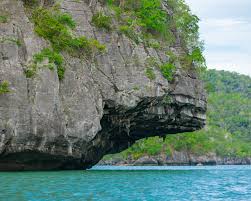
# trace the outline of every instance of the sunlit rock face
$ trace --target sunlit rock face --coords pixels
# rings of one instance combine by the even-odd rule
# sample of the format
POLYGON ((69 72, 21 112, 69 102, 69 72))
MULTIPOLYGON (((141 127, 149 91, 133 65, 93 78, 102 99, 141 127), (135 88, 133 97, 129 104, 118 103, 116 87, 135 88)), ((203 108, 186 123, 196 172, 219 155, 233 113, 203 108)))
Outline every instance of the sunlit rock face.
POLYGON ((108 32, 96 29, 90 22, 93 14, 101 6, 98 2, 90 6, 91 2, 66 0, 62 4, 62 9, 72 15, 77 24, 76 33, 97 39, 107 47, 107 52, 96 57, 94 61, 87 61, 64 54, 66 70, 64 79, 59 81, 56 71, 45 68, 39 68, 35 77, 27 78, 24 72, 25 66, 32 60, 33 54, 40 51, 50 44, 35 34, 33 25, 21 0, 1 0, 0 8, 7 11, 11 17, 8 22, 0 24, 0 37, 16 38, 22 43, 18 45, 10 42, 0 43, 0 80, 7 80, 10 85, 10 93, 0 94, 0 170, 43 170, 66 169, 86 169, 94 165, 106 154, 119 152, 127 148, 139 139, 152 136, 163 136, 177 133, 194 131, 202 128, 205 124, 206 98, 202 82, 197 79, 196 73, 178 68, 173 80, 169 83, 158 69, 153 69, 157 79, 151 80, 145 75, 145 58, 154 57, 161 61, 167 62, 169 58, 160 50, 138 45, 126 37, 115 32, 108 32))

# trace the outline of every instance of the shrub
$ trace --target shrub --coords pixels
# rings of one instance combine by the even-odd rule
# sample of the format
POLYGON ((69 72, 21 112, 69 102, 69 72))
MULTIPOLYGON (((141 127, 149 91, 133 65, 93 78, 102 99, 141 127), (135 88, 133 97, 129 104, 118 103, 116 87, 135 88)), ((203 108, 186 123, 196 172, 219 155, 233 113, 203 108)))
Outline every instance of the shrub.
POLYGON ((52 69, 54 64, 57 68, 58 76, 61 81, 64 76, 65 69, 63 66, 63 56, 59 53, 64 50, 73 56, 85 56, 89 57, 94 56, 95 53, 100 52, 104 52, 106 48, 105 45, 100 44, 97 40, 93 39, 89 39, 84 36, 79 37, 73 36, 72 29, 76 28, 76 23, 68 13, 61 13, 57 6, 50 9, 40 8, 35 9, 32 14, 32 18, 35 26, 35 31, 39 36, 44 38, 51 42, 52 50, 47 48, 43 49, 39 54, 34 55, 34 62, 26 71, 26 77, 32 77, 36 73, 37 67, 37 63, 42 62, 47 57, 49 61, 48 68, 52 69))
POLYGON ((150 31, 163 32, 165 28, 166 30, 167 20, 167 16, 166 12, 162 9, 161 2, 161 0, 128 0, 121 3, 121 1, 115 0, 107 0, 109 5, 120 6, 124 11, 124 13, 130 13, 135 16, 138 20, 139 21, 138 23, 148 31, 150 31))
POLYGON ((40 63, 46 58, 50 59, 49 60, 49 63, 53 63, 57 66, 61 66, 63 63, 63 57, 59 54, 55 52, 48 48, 44 48, 41 52, 34 55, 34 62, 36 63, 40 63))
POLYGON ((167 3, 173 12, 167 13, 162 7, 162 0, 130 0, 126 1, 116 0, 107 0, 109 6, 115 11, 116 15, 119 15, 118 19, 120 24, 119 30, 129 38, 133 40, 138 44, 143 42, 145 46, 154 48, 156 49, 168 47, 175 45, 176 35, 174 32, 178 34, 180 39, 181 39, 179 45, 184 53, 181 57, 181 62, 184 67, 190 66, 188 68, 195 67, 199 70, 206 68, 206 63, 202 54, 203 50, 203 45, 199 38, 198 27, 199 18, 195 15, 192 14, 188 6, 186 5, 184 0, 168 0, 167 3), (161 40, 161 43, 157 42, 161 40))
POLYGON ((134 28, 127 26, 129 25, 121 25, 119 28, 120 33, 122 33, 132 40, 137 44, 141 43, 140 42, 140 39, 138 35, 133 29, 134 28))
POLYGON ((162 33, 166 29, 167 21, 167 16, 166 12, 162 10, 161 5, 161 1, 159 0, 141 0, 141 4, 140 9, 139 9, 136 11, 137 15, 140 19, 141 22, 146 29, 150 31, 154 31, 162 33))
POLYGON ((7 23, 8 19, 9 18, 5 15, 0 15, 0 23, 7 23))
POLYGON ((99 13, 94 14, 92 18, 92 22, 96 27, 105 29, 109 31, 110 29, 111 31, 111 17, 107 16, 103 13, 101 12, 97 12, 99 13))
POLYGON ((172 63, 167 63, 162 65, 161 64, 160 69, 161 71, 163 76, 169 81, 172 81, 174 72, 175 72, 176 68, 172 63))
POLYGON ((58 9, 55 8, 50 10, 42 8, 39 8, 33 11, 33 19, 35 26, 35 32, 40 36, 50 41, 54 50, 58 52, 61 51, 66 51, 71 54, 75 56, 83 54, 89 56, 96 50, 102 52, 105 50, 105 46, 100 44, 99 42, 93 39, 88 39, 84 36, 80 37, 75 37, 72 33, 71 29, 75 27, 75 23, 70 15, 65 13, 61 13, 58 9))
POLYGON ((64 69, 63 64, 64 60, 62 55, 48 48, 44 48, 40 53, 34 55, 34 60, 35 64, 40 63, 46 59, 46 57, 49 61, 49 65, 47 66, 49 69, 53 69, 54 64, 57 68, 58 76, 60 80, 62 80, 64 76, 65 68, 64 69))
POLYGON ((154 73, 153 68, 148 67, 145 72, 147 77, 151 80, 154 80, 156 77, 154 73))
POLYGON ((76 23, 68 13, 59 13, 59 11, 57 15, 56 16, 59 23, 60 21, 60 23, 65 25, 72 29, 76 27, 76 23))
POLYGON ((154 57, 148 57, 145 61, 145 63, 146 67, 147 67, 145 72, 148 78, 152 80, 155 79, 155 75, 153 70, 154 68, 158 68, 160 64, 159 64, 158 60, 154 57))
POLYGON ((149 41, 148 44, 148 46, 153 48, 156 49, 160 49, 161 48, 161 44, 157 41, 149 41))
POLYGON ((9 83, 6 81, 4 81, 0 83, 0 95, 7 93, 9 93, 10 92, 9 87, 9 83))
POLYGON ((196 67, 197 71, 198 70, 204 71, 202 70, 206 69, 206 61, 204 57, 200 48, 195 48, 192 52, 184 55, 180 57, 180 60, 183 67, 186 68, 196 67))
POLYGON ((176 62, 177 58, 177 57, 173 52, 169 50, 169 51, 166 52, 166 54, 169 58, 169 63, 175 64, 174 63, 176 62))
POLYGON ((184 0, 169 0, 169 4, 173 11, 174 11, 173 18, 174 18, 173 23, 180 35, 183 48, 186 50, 186 55, 183 56, 182 60, 184 67, 189 66, 189 67, 193 66, 200 70, 202 68, 206 68, 206 63, 205 59, 202 54, 203 50, 203 44, 199 39, 199 24, 198 26, 199 19, 197 16, 192 14, 189 8, 184 2, 184 0))
POLYGON ((65 67, 64 69, 63 64, 64 60, 62 55, 48 48, 44 48, 41 52, 34 55, 33 58, 33 63, 29 66, 28 67, 25 72, 27 77, 31 78, 32 77, 35 75, 38 67, 38 64, 42 62, 46 59, 48 59, 48 64, 46 65, 45 66, 52 70, 54 69, 54 66, 56 66, 59 79, 62 80, 64 77, 65 67))
POLYGON ((146 65, 150 67, 159 67, 160 65, 160 64, 156 58, 154 57, 148 57, 146 60, 146 65))
POLYGON ((34 7, 39 5, 39 0, 23 0, 25 7, 34 7))
POLYGON ((29 78, 33 77, 36 73, 37 69, 37 65, 33 63, 27 67, 25 71, 25 74, 27 78, 29 78))
POLYGON ((158 137, 151 137, 153 138, 149 138, 142 140, 137 141, 133 146, 128 149, 129 150, 124 151, 125 155, 132 155, 134 159, 137 159, 147 154, 148 155, 152 156, 157 155, 161 152, 162 148, 162 139, 158 137))
POLYGON ((126 34, 129 38, 133 38, 129 36, 138 35, 140 39, 139 42, 143 42, 146 38, 142 35, 146 33, 152 33, 151 38, 158 38, 162 37, 165 41, 170 43, 174 40, 173 38, 173 34, 170 28, 169 23, 169 18, 166 12, 162 9, 161 0, 130 0, 126 1, 112 0, 107 0, 108 4, 115 12, 117 18, 122 26, 129 26, 130 30, 124 30, 125 36, 126 34), (136 34, 131 34, 134 32, 136 34))

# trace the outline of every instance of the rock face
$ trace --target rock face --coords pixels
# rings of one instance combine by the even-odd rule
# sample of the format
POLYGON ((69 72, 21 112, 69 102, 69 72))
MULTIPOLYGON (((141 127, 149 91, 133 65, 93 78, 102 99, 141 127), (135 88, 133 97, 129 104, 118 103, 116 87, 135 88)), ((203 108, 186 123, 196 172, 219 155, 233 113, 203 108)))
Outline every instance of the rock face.
POLYGON ((120 166, 124 165, 129 166, 161 166, 165 165, 172 166, 185 166, 206 165, 250 165, 251 163, 251 158, 249 157, 242 158, 232 157, 220 157, 215 155, 217 154, 213 153, 209 153, 205 155, 201 155, 201 156, 185 152, 180 152, 174 151, 172 155, 172 156, 163 155, 149 156, 144 156, 136 160, 131 159, 115 158, 109 159, 107 160, 103 159, 97 164, 100 165, 113 165, 120 166))
POLYGON ((100 5, 96 1, 95 6, 90 6, 91 2, 64 0, 61 6, 63 10, 70 13, 77 23, 76 33, 85 35, 89 37, 94 37, 107 46, 107 53, 97 56, 95 62, 85 61, 64 54, 66 65, 65 79, 59 81, 56 70, 52 71, 46 68, 40 68, 34 78, 26 78, 24 71, 25 67, 32 59, 33 54, 50 45, 34 33, 34 28, 25 11, 22 0, 0 0, 0 10, 8 12, 9 18, 7 23, 0 23, 0 39, 13 38, 21 42, 19 44, 12 40, 0 40, 0 80, 8 81, 10 85, 10 93, 0 94, 0 170, 41 170, 64 169, 82 169, 89 168, 95 164, 106 154, 122 151, 139 139, 151 136, 171 134, 182 132, 194 131, 203 127, 205 123, 206 98, 202 82, 196 78, 195 72, 186 72, 178 68, 173 81, 169 82, 164 78, 158 69, 153 69, 157 79, 151 81, 145 74, 145 58, 153 56, 162 61, 168 61, 168 57, 162 52, 151 48, 147 48, 142 45, 137 45, 126 37, 115 32, 107 33, 92 26, 90 22, 94 11, 100 9, 100 5))

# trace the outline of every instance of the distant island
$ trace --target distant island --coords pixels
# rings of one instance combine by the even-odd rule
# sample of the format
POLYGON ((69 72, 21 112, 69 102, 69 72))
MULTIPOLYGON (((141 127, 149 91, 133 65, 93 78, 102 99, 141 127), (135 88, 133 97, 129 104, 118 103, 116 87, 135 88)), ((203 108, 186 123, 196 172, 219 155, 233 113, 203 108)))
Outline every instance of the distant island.
POLYGON ((208 100, 207 125, 203 130, 193 133, 168 136, 164 139, 157 137, 140 140, 135 145, 123 152, 118 154, 105 156, 99 164, 108 165, 184 165, 190 165, 243 164, 251 164, 251 77, 225 71, 207 70, 202 76, 205 82, 208 93, 208 100))

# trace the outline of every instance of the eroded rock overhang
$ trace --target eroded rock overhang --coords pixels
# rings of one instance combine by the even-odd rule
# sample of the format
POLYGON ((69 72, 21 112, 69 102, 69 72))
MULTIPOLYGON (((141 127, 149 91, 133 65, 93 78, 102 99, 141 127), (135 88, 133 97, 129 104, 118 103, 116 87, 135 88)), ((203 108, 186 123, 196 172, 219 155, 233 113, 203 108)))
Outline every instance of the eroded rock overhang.
POLYGON ((93 7, 88 6, 90 2, 66 0, 61 5, 64 11, 70 13, 77 23, 76 32, 96 39, 107 46, 106 54, 97 56, 94 62, 87 61, 64 54, 66 71, 63 81, 58 80, 57 72, 46 68, 40 68, 34 78, 26 78, 24 71, 33 58, 33 55, 49 45, 47 41, 34 34, 34 27, 26 12, 22 1, 2 0, 0 4, 0 8, 7 11, 11 17, 8 22, 0 25, 0 38, 14 38, 22 43, 18 44, 8 41, 0 44, 0 80, 7 80, 10 85, 10 93, 0 95, 0 170, 42 170, 65 169, 84 169, 93 166, 106 154, 122 151, 139 139, 152 136, 163 136, 176 133, 194 131, 200 129, 205 125, 206 97, 203 84, 192 70, 182 70, 181 66, 177 68, 174 78, 171 82, 166 80, 158 69, 154 69, 155 79, 151 81, 146 75, 146 58, 153 57, 162 62, 167 62, 169 58, 160 50, 145 46, 141 44, 136 44, 125 36, 114 32, 108 33, 97 29, 90 23, 93 13, 102 6, 98 3, 93 7))

